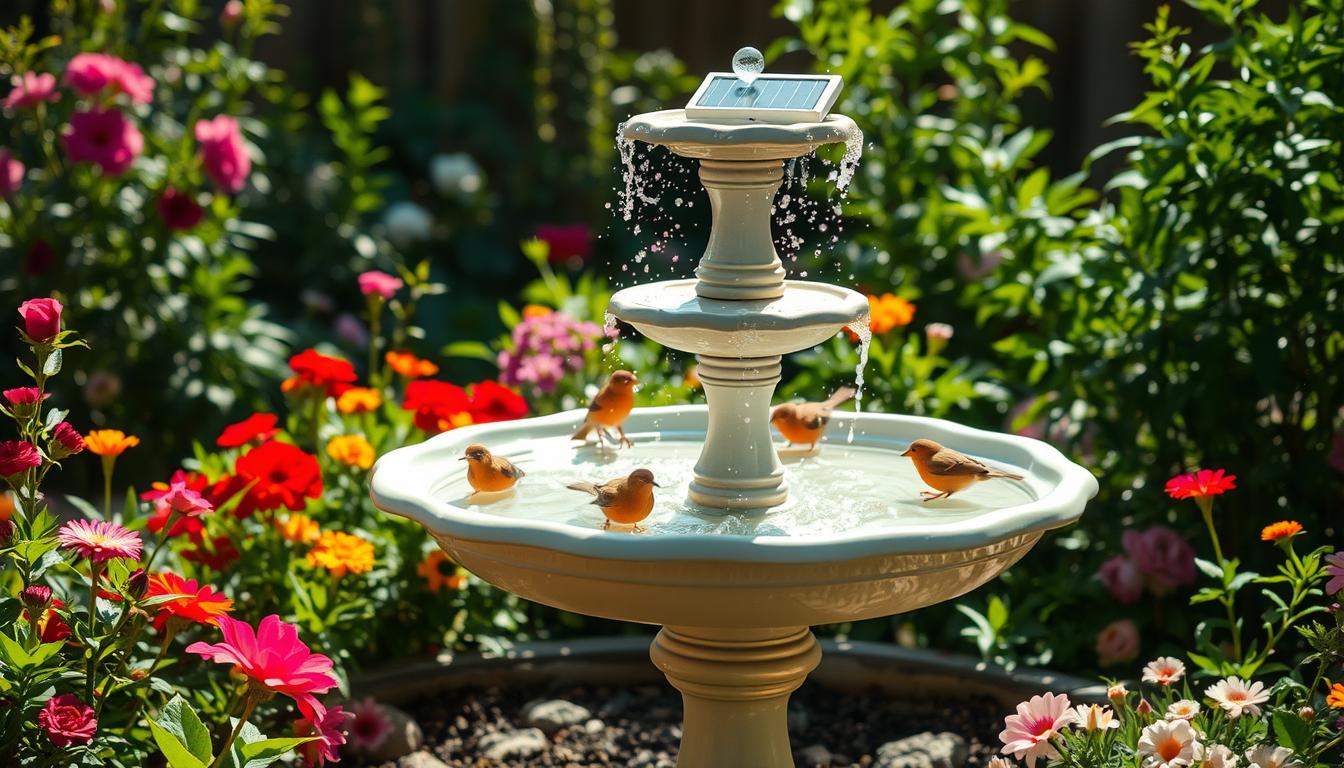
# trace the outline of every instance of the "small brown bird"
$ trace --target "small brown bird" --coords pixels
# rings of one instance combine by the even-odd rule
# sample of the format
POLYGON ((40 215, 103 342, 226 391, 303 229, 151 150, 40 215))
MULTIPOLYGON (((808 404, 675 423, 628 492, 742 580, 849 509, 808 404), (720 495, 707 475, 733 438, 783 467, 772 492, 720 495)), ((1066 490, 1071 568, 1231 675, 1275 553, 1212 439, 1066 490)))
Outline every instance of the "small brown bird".
POLYGON ((927 439, 917 439, 901 455, 911 458, 922 480, 939 492, 921 491, 920 494, 926 502, 937 498, 947 498, 976 482, 999 478, 1022 480, 1022 476, 988 467, 979 461, 927 439))
POLYGON ((596 432, 599 445, 603 445, 604 432, 608 428, 615 428, 620 434, 618 445, 634 446, 623 430, 623 424, 629 415, 634 405, 634 387, 640 382, 630 371, 619 370, 613 372, 606 383, 593 399, 584 422, 570 439, 585 440, 590 432, 596 432))
POLYGON ((505 458, 493 455, 486 447, 480 444, 471 444, 465 450, 465 454, 459 459, 468 462, 467 480, 476 492, 496 492, 510 489, 525 475, 524 471, 505 458))
POLYGON ((651 513, 654 503, 653 487, 660 487, 650 470, 641 468, 633 471, 628 477, 615 479, 599 485, 583 482, 569 484, 567 488, 592 494, 596 497, 592 503, 599 507, 607 519, 603 526, 604 531, 613 523, 624 525, 633 525, 635 533, 643 531, 638 524, 651 513))
POLYGON ((833 409, 854 396, 856 390, 850 387, 841 387, 828 400, 818 403, 784 404, 776 407, 771 414, 771 423, 783 435, 790 445, 799 444, 809 444, 812 448, 821 439, 829 423, 833 409))

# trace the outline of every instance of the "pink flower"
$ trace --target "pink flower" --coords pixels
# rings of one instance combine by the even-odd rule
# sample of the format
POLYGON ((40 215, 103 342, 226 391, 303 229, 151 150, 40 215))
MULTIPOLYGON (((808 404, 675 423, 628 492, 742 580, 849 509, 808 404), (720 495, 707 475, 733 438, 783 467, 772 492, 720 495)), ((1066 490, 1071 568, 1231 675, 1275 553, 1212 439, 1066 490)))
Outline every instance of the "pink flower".
POLYGON ((139 560, 142 548, 142 541, 138 535, 114 522, 79 519, 65 523, 59 530, 57 538, 62 547, 75 551, 78 555, 98 564, 114 559, 126 559, 139 560))
POLYGON ((220 21, 223 26, 231 28, 235 25, 242 19, 244 12, 244 6, 242 0, 230 0, 225 5, 221 12, 220 21))
POLYGON ((1142 675, 1143 682, 1168 686, 1178 681, 1184 676, 1186 668, 1183 662, 1173 657, 1164 656, 1154 660, 1144 667, 1142 675))
POLYGON ((160 511, 171 510, 187 517, 200 517, 214 510, 214 505, 195 490, 189 487, 189 478, 184 474, 175 473, 171 479, 167 490, 159 493, 155 500, 156 506, 160 511))
POLYGON ((1060 755, 1050 741, 1064 728, 1075 722, 1076 712, 1071 708, 1068 695, 1047 693, 1033 697, 1028 701, 1017 704, 1016 714, 1005 717, 1005 729, 998 735, 1003 743, 1002 754, 1011 754, 1018 759, 1025 759, 1028 768, 1033 768, 1037 758, 1057 759, 1060 755))
POLYGON ((1197 498, 1215 496, 1236 488, 1235 481, 1237 476, 1226 474, 1224 469, 1213 470, 1203 469, 1193 473, 1174 477, 1167 482, 1165 489, 1169 496, 1174 499, 1197 498))
POLYGON ((1327 575, 1332 577, 1325 586, 1325 595, 1334 595, 1344 590, 1344 551, 1339 551, 1325 557, 1327 575))
POLYGON ((340 752, 339 747, 345 744, 348 723, 354 715, 344 711, 340 705, 324 711, 320 706, 310 715, 296 722, 294 726, 295 737, 316 737, 316 741, 306 743, 297 748, 306 765, 315 768, 319 768, 329 761, 334 763, 340 761, 340 752))
POLYGON ((50 451, 54 459, 59 460, 84 452, 86 446, 81 434, 65 421, 61 421, 52 429, 52 443, 50 451))
POLYGON ((560 226, 553 225, 539 226, 536 231, 536 237, 548 244, 548 262, 555 264, 582 263, 591 252, 592 230, 588 225, 580 223, 560 226))
POLYGON ((71 116, 69 130, 62 136, 70 161, 75 163, 88 162, 98 165, 104 174, 117 177, 126 171, 143 150, 144 140, 137 127, 118 110, 96 110, 76 112, 71 116))
POLYGON ((37 715, 37 722, 53 745, 59 748, 88 744, 92 741, 97 730, 97 722, 94 710, 82 702, 73 694, 63 694, 50 698, 37 715))
POLYGON ((217 186, 230 193, 236 193, 242 189, 251 170, 251 161, 247 153, 237 121, 232 117, 221 115, 213 119, 198 121, 195 127, 195 136, 201 147, 201 155, 206 173, 217 186))
POLYGON ((405 284, 401 279, 387 273, 375 270, 371 270, 361 274, 356 278, 360 289, 364 295, 378 295, 387 300, 392 299, 395 295, 405 284))
POLYGON ((204 210, 198 205, 189 192, 180 191, 172 187, 168 187, 160 197, 157 207, 160 218, 168 229, 174 231, 183 231, 192 229, 201 221, 204 215, 204 210))
POLYGON ((5 97, 3 105, 6 110, 13 110, 35 106, 44 102, 54 102, 60 99, 60 95, 56 90, 56 80, 53 74, 45 73, 39 73, 28 71, 21 76, 17 75, 12 77, 11 81, 14 87, 9 94, 5 97))
POLYGON ((1122 619, 1109 624, 1096 637, 1096 650, 1101 666, 1108 666, 1132 660, 1137 656, 1139 649, 1139 630, 1131 619, 1122 619))
POLYGON ((250 679, 253 686, 284 694, 294 699, 308 716, 322 710, 314 694, 327 692, 339 683, 329 672, 334 664, 327 656, 312 653, 298 637, 297 627, 272 614, 262 619, 255 632, 247 623, 224 616, 218 617, 219 627, 224 637, 224 643, 212 644, 197 642, 190 645, 185 650, 219 663, 230 665, 250 679))
POLYGON ((26 172, 26 166, 20 161, 16 159, 8 148, 0 147, 0 197, 11 199, 21 188, 26 172))
POLYGON ((1269 701, 1269 693, 1261 682, 1250 682, 1234 676, 1224 679, 1206 689, 1205 696, 1216 701, 1228 714, 1231 719, 1240 718, 1244 713, 1259 718, 1261 711, 1259 705, 1269 701))
POLYGON ((103 53, 82 53, 75 56, 68 65, 64 79, 66 84, 78 93, 85 96, 95 95, 107 88, 127 94, 133 103, 147 104, 152 100, 154 84, 153 79, 147 76, 139 65, 103 53))
POLYGON ((49 298, 38 298, 23 302, 18 309, 24 323, 24 332, 31 339, 38 342, 48 341, 57 335, 60 331, 61 314, 63 310, 63 306, 58 300, 49 298))
POLYGON ((350 728, 351 745, 357 750, 366 753, 375 751, 383 744, 395 728, 391 722, 372 698, 366 698, 352 706, 354 718, 350 728))
POLYGON ((1157 722, 1145 727, 1141 733, 1138 748, 1139 755, 1143 757, 1142 764, 1148 768, 1181 768, 1192 765, 1202 757, 1202 747, 1197 740, 1198 735, 1187 721, 1183 720, 1157 722))
POLYGON ((1115 555, 1102 564, 1096 575, 1116 600, 1125 604, 1132 604, 1142 596, 1144 585, 1144 577, 1136 562, 1126 555, 1115 555))
POLYGON ((1123 547, 1139 568, 1148 578, 1154 591, 1161 594, 1180 586, 1193 584, 1196 580, 1195 553, 1188 543, 1172 530, 1161 526, 1154 526, 1144 531, 1126 530, 1122 537, 1123 547))
POLYGON ((25 441, 0 441, 0 477, 12 480, 29 469, 40 466, 42 462, 41 455, 35 446, 25 441))
POLYGON ((38 411, 39 402, 50 396, 49 392, 45 394, 35 387, 25 387, 6 390, 1 393, 8 404, 11 411, 16 418, 27 419, 35 415, 38 411))

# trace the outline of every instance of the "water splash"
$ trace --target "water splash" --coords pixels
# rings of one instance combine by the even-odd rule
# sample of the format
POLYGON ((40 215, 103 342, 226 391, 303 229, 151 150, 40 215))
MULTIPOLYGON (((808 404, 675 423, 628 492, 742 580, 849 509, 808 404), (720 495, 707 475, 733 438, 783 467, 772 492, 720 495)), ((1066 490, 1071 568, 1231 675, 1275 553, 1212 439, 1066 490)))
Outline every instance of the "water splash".
POLYGON ((636 201, 649 205, 657 205, 659 198, 651 196, 645 190, 645 180, 635 162, 635 142, 624 135, 626 123, 622 122, 618 126, 616 134, 616 143, 622 167, 623 192, 619 195, 622 219, 626 221, 632 220, 636 201))
POLYGON ((603 334, 607 341, 603 344, 601 348, 604 355, 608 355, 612 353, 614 349, 616 341, 619 337, 618 319, 609 311, 604 313, 603 334))
POLYGON ((846 195, 859 164, 863 148, 863 132, 856 126, 847 132, 845 139, 845 151, 835 176, 836 188, 842 198, 846 195))
MULTIPOLYGON (((862 412, 862 406, 865 368, 868 362, 872 335, 870 313, 864 312, 862 316, 845 328, 858 337, 860 342, 859 359, 855 375, 855 413, 862 412)), ((854 431, 857 418, 851 420, 846 442, 850 444, 854 443, 854 431)))

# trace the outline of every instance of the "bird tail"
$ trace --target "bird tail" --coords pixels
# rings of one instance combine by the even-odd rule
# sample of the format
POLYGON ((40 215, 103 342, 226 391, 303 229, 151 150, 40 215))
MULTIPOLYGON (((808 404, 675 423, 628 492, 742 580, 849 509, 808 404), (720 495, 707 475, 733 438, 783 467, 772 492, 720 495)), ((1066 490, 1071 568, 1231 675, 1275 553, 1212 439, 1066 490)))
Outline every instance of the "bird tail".
POLYGON ((583 424, 578 429, 571 437, 571 440, 585 440, 590 433, 595 428, 591 421, 585 420, 583 424))
POLYGON ((857 390, 852 387, 845 386, 840 388, 827 399, 823 405, 827 408, 834 408, 838 406, 854 396, 857 390))
POLYGON ((595 496, 598 495, 599 490, 596 484, 588 482, 577 482, 565 486, 569 489, 588 493, 595 496))
POLYGON ((1001 478, 1020 481, 1025 478, 1021 475, 1017 474, 995 469, 991 469, 989 473, 988 477, 993 478, 1001 478))

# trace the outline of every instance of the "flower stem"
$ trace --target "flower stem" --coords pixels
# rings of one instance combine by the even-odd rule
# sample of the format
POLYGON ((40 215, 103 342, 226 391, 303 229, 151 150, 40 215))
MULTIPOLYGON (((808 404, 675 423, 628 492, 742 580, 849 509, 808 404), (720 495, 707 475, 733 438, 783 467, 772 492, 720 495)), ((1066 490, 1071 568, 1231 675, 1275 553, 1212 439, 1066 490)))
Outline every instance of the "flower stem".
POLYGON ((115 460, 115 456, 102 456, 102 464, 104 484, 104 500, 103 511, 105 520, 111 520, 112 488, 112 482, 115 460))
MULTIPOLYGON (((90 562, 89 616, 89 639, 96 637, 97 617, 97 588, 99 569, 96 561, 90 562)), ((96 668, 98 653, 98 648, 89 650, 86 685, 88 701, 92 702, 94 698, 94 693, 96 686, 96 668)))
POLYGON ((209 768, 217 768, 223 764, 229 754, 231 746, 236 739, 247 722, 260 698, 258 694, 249 688, 244 700, 243 710, 239 717, 236 725, 221 747, 217 756, 209 768))
POLYGON ((1212 513, 1212 497, 1197 497, 1198 504, 1203 516, 1204 521, 1209 532, 1216 560, 1220 566, 1224 563, 1224 557, 1220 545, 1220 541, 1213 522, 1212 513))

